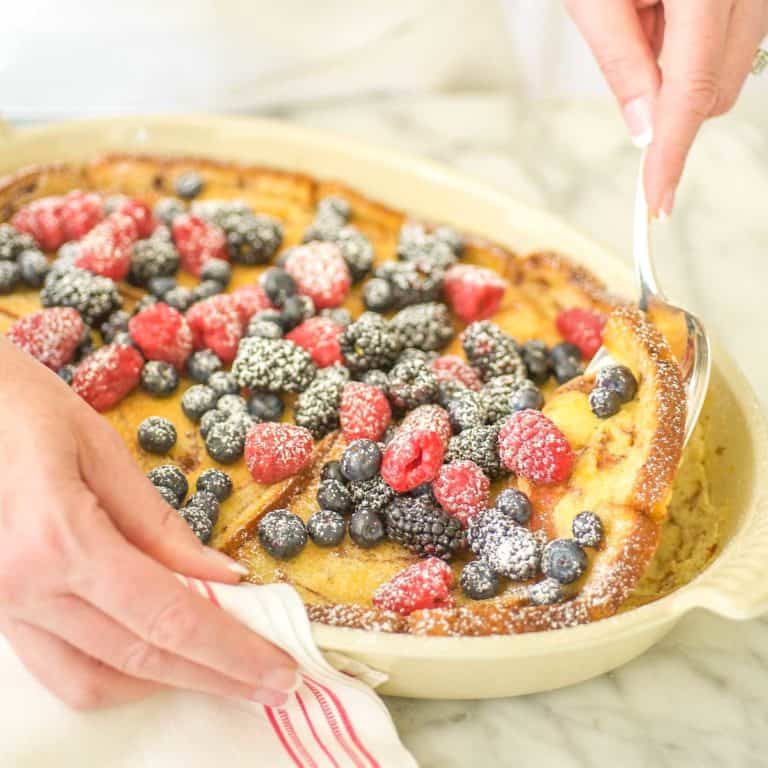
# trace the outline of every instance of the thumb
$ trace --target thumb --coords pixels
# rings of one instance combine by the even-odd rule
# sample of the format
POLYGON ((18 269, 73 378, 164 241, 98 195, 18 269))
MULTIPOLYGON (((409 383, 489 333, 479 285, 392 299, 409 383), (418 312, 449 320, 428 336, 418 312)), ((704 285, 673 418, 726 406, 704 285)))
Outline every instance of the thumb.
POLYGON ((568 0, 566 4, 569 12, 591 49, 596 60, 621 107, 623 116, 633 142, 640 147, 650 143, 652 136, 652 110, 660 80, 660 71, 650 43, 633 0, 614 0, 604 3, 596 3, 592 0, 568 0))
POLYGON ((247 573, 246 569, 224 554, 202 544, 175 510, 165 502, 141 470, 123 440, 101 416, 94 415, 86 421, 84 433, 80 441, 81 461, 81 472, 85 481, 115 525, 125 538, 144 553, 176 572, 202 579, 236 584, 247 573))

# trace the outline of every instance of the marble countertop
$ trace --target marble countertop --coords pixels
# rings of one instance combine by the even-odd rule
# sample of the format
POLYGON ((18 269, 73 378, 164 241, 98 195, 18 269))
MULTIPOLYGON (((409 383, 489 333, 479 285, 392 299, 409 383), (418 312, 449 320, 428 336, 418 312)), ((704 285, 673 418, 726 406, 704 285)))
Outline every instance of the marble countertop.
MULTIPOLYGON (((518 698, 475 702, 387 699, 403 739, 423 768, 450 768, 467 765, 562 768, 613 765, 629 768, 651 766, 748 768, 768 765, 768 618, 735 624, 702 612, 687 616, 664 641, 635 661, 610 674, 567 689, 518 698)), ((526 104, 492 90, 468 93, 452 92, 420 97, 375 98, 276 111, 272 114, 382 144, 427 155, 558 214, 629 260, 632 201, 637 159, 613 106, 607 102, 547 103, 526 104)), ((704 127, 691 159, 673 217, 657 228, 657 259, 661 282, 670 296, 694 310, 723 342, 747 374, 764 404, 768 388, 764 306, 768 276, 768 134, 756 100, 704 127)))

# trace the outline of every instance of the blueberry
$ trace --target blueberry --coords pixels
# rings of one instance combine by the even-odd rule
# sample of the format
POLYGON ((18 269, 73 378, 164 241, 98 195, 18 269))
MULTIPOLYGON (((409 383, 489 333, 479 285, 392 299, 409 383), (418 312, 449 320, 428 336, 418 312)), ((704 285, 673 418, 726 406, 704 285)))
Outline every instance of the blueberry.
POLYGON ((199 427, 201 435, 206 438, 210 430, 213 426, 215 424, 224 422, 228 420, 228 415, 217 409, 213 409, 205 412, 201 417, 199 423, 199 427))
POLYGON ((194 422, 198 422, 204 413, 215 408, 217 403, 218 398, 213 389, 202 384, 192 386, 183 393, 181 400, 181 404, 182 410, 186 416, 194 422))
POLYGON ((21 271, 19 265, 14 261, 6 261, 4 260, 0 262, 0 294, 8 294, 12 292, 21 279, 21 271))
POLYGON ((561 602, 564 598, 564 594, 560 582, 553 578, 546 578, 528 587, 528 595, 532 604, 537 605, 549 605, 561 602))
POLYGON ((550 541, 543 549, 541 563, 541 569, 545 576, 555 579, 562 584, 571 583, 579 578, 587 568, 587 557, 581 546, 575 540, 562 538, 550 541))
MULTIPOLYGON (((172 225, 174 219, 178 216, 186 212, 185 205, 178 199, 171 197, 165 197, 158 200, 153 209, 154 216, 165 225, 166 232, 168 227, 172 225)), ((161 229, 159 226, 153 235, 161 229)))
POLYGON ((180 500, 174 490, 165 486, 155 486, 158 492, 165 502, 169 504, 173 509, 178 509, 180 505, 180 500))
POLYGON ((261 392, 257 391, 252 394, 247 402, 247 408, 249 413, 257 422, 278 421, 281 417, 284 411, 284 405, 279 395, 271 392, 261 392))
POLYGON ((271 267, 264 272, 259 279, 259 283, 272 304, 277 307, 282 307, 288 297, 294 296, 297 291, 297 286, 292 276, 283 269, 276 267, 271 267))
POLYGON ((227 422, 238 430, 242 435, 244 441, 252 426, 256 423, 252 416, 245 410, 237 410, 227 416, 227 422))
POLYGON ((193 289, 192 293, 194 302, 200 301, 214 296, 223 292, 225 288, 223 284, 216 280, 206 279, 208 280, 203 280, 193 289))
POLYGON ((225 288, 231 280, 232 274, 232 268, 228 261, 217 258, 211 258, 202 265, 200 272, 200 277, 201 281, 212 280, 221 284, 222 288, 225 288))
POLYGON ((466 564, 461 571, 460 582, 461 589, 466 596, 474 600, 482 600, 491 598, 497 595, 500 589, 500 580, 487 563, 481 560, 474 560, 466 564))
POLYGON ((345 328, 352 323, 353 319, 349 310, 343 307, 336 307, 334 308, 326 308, 320 311, 320 315, 328 318, 339 325, 345 328))
POLYGON ((19 266, 21 278, 27 285, 33 288, 39 288, 41 287, 50 268, 48 261, 44 254, 40 251, 35 249, 29 249, 21 252, 18 257, 17 262, 19 266))
POLYGON ((246 333, 247 336, 254 337, 259 337, 271 339, 280 339, 283 335, 283 330, 280 324, 254 316, 249 322, 246 333))
POLYGON ((176 495, 179 500, 183 499, 188 491, 188 483, 186 477, 178 466, 171 464, 163 464, 155 467, 146 474, 151 483, 157 487, 163 487, 170 488, 176 495))
POLYGON ((584 547, 598 547, 602 540, 604 535, 603 525, 600 518, 594 513, 590 511, 581 511, 574 519, 572 523, 572 530, 574 538, 578 544, 584 547))
POLYGON ((195 505, 187 505, 179 510, 180 517, 187 523, 194 534, 205 544, 209 541, 212 534, 214 524, 211 519, 207 510, 202 507, 195 505))
POLYGON ((110 315, 101 325, 99 330, 105 343, 111 343, 119 333, 124 333, 128 332, 128 324, 131 316, 126 312, 122 310, 118 310, 110 315))
POLYGON ((274 558, 286 560, 296 556, 303 550, 307 542, 307 530, 301 518, 286 509, 277 509, 266 514, 258 524, 258 533, 260 541, 265 550, 274 558))
POLYGON ((321 198, 317 204, 317 209, 318 215, 334 215, 345 222, 348 221, 351 215, 351 205, 344 197, 334 195, 321 198))
POLYGON ((178 285, 175 277, 171 276, 157 276, 149 279, 147 283, 147 288, 152 295, 161 300, 169 292, 178 287, 178 285))
POLYGON ((163 296, 163 300, 168 306, 179 310, 179 312, 185 312, 191 307, 195 300, 195 296, 190 289, 183 285, 178 285, 163 296))
POLYGON ((384 540, 386 536, 384 526, 380 518, 376 513, 369 510, 361 510, 356 512, 350 517, 349 524, 349 531, 351 539, 359 546, 365 548, 370 548, 375 546, 384 540))
POLYGON ((223 464, 230 464, 236 461, 243 455, 245 444, 245 431, 239 423, 228 418, 226 421, 215 423, 210 427, 205 438, 206 450, 211 458, 223 464))
POLYGON ((233 482, 229 475, 221 470, 214 468, 210 468, 203 471, 199 476, 196 483, 196 488, 198 492, 204 491, 213 494, 219 502, 223 502, 231 495, 233 488, 233 482))
POLYGON ((217 522, 220 510, 219 498, 212 492, 205 490, 199 490, 190 496, 185 505, 186 507, 195 506, 205 509, 213 525, 217 522))
POLYGON ((191 171, 183 173, 177 177, 174 184, 175 192, 180 198, 188 200, 195 198, 201 193, 204 187, 204 182, 200 174, 194 171, 191 171))
POLYGON ((306 525, 307 531, 309 536, 316 545, 322 547, 331 547, 339 545, 345 536, 345 521, 341 514, 335 511, 328 509, 322 509, 313 513, 309 518, 306 525))
POLYGON ((539 389, 531 383, 528 383, 515 389, 511 393, 509 397, 509 407, 511 412, 514 412, 527 409, 540 410, 544 403, 544 399, 539 389))
POLYGON ((223 364, 216 354, 211 349, 203 349, 193 353, 188 360, 187 365, 187 372, 190 378, 197 382, 205 384, 214 372, 222 370, 223 364))
POLYGON ((596 376, 595 387, 615 391, 619 396, 621 403, 626 403, 631 401, 636 396, 637 390, 637 382, 631 370, 625 366, 609 366, 599 370, 596 376))
POLYGON ((416 498, 423 496, 429 496, 433 497, 433 490, 431 482, 426 482, 417 486, 407 493, 410 496, 416 498))
POLYGON ((563 384, 581 374, 582 370, 581 362, 582 358, 580 350, 574 345, 568 342, 562 342, 552 347, 550 355, 555 376, 559 384, 563 384))
POLYGON ((74 376, 75 370, 75 366, 70 364, 64 366, 58 370, 57 374, 67 385, 71 385, 74 376))
POLYGON ((224 394, 217 400, 216 409, 230 416, 238 412, 246 412, 247 408, 246 399, 237 394, 224 394))
POLYGON ((375 387, 385 394, 388 394, 389 386, 389 382, 387 374, 383 371, 378 369, 367 370, 362 376, 360 380, 375 387))
POLYGON ((212 373, 206 382, 208 386, 214 390, 219 397, 229 394, 239 394, 240 388, 232 374, 222 370, 212 373))
POLYGON ((596 387, 589 393, 589 402, 592 412, 599 418, 603 419, 608 418, 618 413, 621 407, 621 396, 614 390, 596 387))
POLYGON ((285 332, 289 331, 301 323, 304 318, 305 306, 300 296, 289 296, 284 301, 280 315, 280 324, 285 332))
POLYGON ((521 355, 526 367, 528 378, 536 384, 541 385, 545 383, 549 379, 551 371, 551 364, 550 353, 547 345, 540 341, 536 340, 531 340, 522 345, 521 351, 521 355))
POLYGON ((380 278, 373 278, 367 281, 363 289, 363 298, 366 309, 376 312, 382 313, 392 308, 394 301, 394 297, 391 284, 386 279, 380 278))
POLYGON ((169 420, 162 417, 152 416, 143 420, 139 426, 138 431, 138 441, 142 449, 148 452, 159 454, 167 453, 175 444, 177 439, 177 434, 173 425, 169 420))
POLYGON ((516 522, 522 525, 526 525, 530 518, 532 511, 532 507, 529 499, 526 494, 516 489, 508 488, 501 491, 496 498, 495 507, 498 511, 508 516, 516 522))
POLYGON ((382 459, 380 447, 373 441, 365 439, 358 439, 349 444, 345 449, 340 459, 341 472, 347 480, 354 481, 370 480, 378 473, 382 459))
POLYGON ((335 480, 344 483, 345 479, 342 473, 339 461, 333 460, 328 462, 322 467, 320 477, 322 482, 330 480, 335 480))
POLYGON ((316 498, 319 505, 322 509, 332 510, 341 514, 344 514, 350 511, 352 502, 350 493, 346 486, 340 481, 331 479, 321 482, 318 488, 316 498))

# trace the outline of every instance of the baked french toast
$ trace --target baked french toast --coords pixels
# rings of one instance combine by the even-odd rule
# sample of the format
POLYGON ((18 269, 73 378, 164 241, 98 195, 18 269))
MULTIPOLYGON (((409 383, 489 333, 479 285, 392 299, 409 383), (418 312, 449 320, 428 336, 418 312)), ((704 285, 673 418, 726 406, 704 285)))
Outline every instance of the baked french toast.
MULTIPOLYGON (((607 320, 599 338, 634 377, 636 393, 608 416, 596 414, 590 395, 596 389, 595 376, 572 375, 560 386, 551 375, 537 385, 544 419, 566 440, 573 459, 566 478, 543 481, 507 467, 490 477, 489 508, 505 489, 517 489, 529 499, 532 512, 525 528, 536 537, 538 559, 547 540, 572 540, 574 519, 586 510, 600 519, 601 539, 582 547, 586 562, 576 578, 561 581, 550 602, 533 604, 531 588, 542 574, 497 579, 496 594, 478 600, 460 586, 465 565, 483 557, 463 546, 449 560, 454 582, 444 600, 405 611, 375 598, 377 591, 421 558, 391 536, 365 548, 348 535, 332 548, 305 541, 298 555, 281 560, 264 544, 263 520, 275 510, 289 510, 306 524, 318 509, 317 496, 325 466, 342 458, 351 441, 338 428, 316 437, 311 454, 297 472, 273 482, 258 482, 248 461, 215 462, 197 424, 180 407, 181 398, 193 383, 185 375, 172 395, 160 398, 139 387, 104 412, 146 471, 171 462, 181 469, 191 484, 206 470, 220 467, 232 478, 233 492, 222 504, 209 542, 248 567, 252 583, 284 581, 296 586, 313 620, 351 627, 432 634, 478 635, 546 630, 595 620, 615 613, 628 598, 654 558, 682 451, 685 402, 679 371, 670 345, 646 316, 608 294, 598 280, 581 267, 554 253, 515 254, 486 240, 465 238, 459 263, 490 270, 505 281, 491 315, 481 317, 520 347, 533 340, 551 348, 563 343, 562 312, 579 310, 607 320), (136 438, 137 427, 149 417, 164 417, 176 427, 175 444, 161 457, 142 449, 136 438)), ((254 210, 280 220, 282 245, 268 264, 234 263, 228 293, 253 284, 284 254, 302 243, 316 219, 317 203, 330 197, 346 200, 352 212, 348 222, 373 246, 374 266, 397 261, 406 216, 338 183, 315 180, 302 175, 203 160, 115 155, 84 164, 28 169, 0 182, 0 221, 9 221, 32 200, 79 190, 134 197, 152 205, 176 193, 177 179, 194 172, 205 182, 193 201, 243 201, 254 210)), ((20 285, 0 299, 0 331, 41 308, 38 291, 20 285)), ((466 321, 451 303, 452 340, 438 348, 440 356, 467 354, 466 321)), ((356 319, 370 302, 362 298, 367 280, 360 280, 344 294, 343 305, 356 319)), ((146 293, 145 288, 119 282, 124 310, 132 311, 146 293)), ((297 394, 282 391, 284 424, 295 421, 297 394)), ((175 278, 183 288, 197 285, 196 277, 181 270, 175 278)), ((402 417, 391 396, 394 411, 393 428, 402 417)), ((382 313, 391 319, 397 307, 389 307, 382 313)))

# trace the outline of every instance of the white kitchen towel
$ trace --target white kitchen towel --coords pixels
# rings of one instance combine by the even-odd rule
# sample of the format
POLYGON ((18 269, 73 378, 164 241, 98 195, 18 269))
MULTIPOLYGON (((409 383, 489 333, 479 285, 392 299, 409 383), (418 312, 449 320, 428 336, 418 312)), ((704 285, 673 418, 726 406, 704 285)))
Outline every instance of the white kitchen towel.
MULTIPOLYGON (((69 710, 35 681, 26 671, 3 640, 0 647, 0 765, 27 768, 199 768, 248 765, 271 768, 414 768, 418 765, 400 741, 385 705, 367 684, 330 666, 314 643, 306 613, 298 594, 287 585, 233 587, 187 579, 186 583, 246 623, 252 629, 289 652, 299 663, 303 683, 283 707, 266 707, 245 701, 232 702, 186 692, 168 692, 125 707, 85 713, 69 710)), ((351 666, 360 677, 373 673, 363 667, 351 666)))

